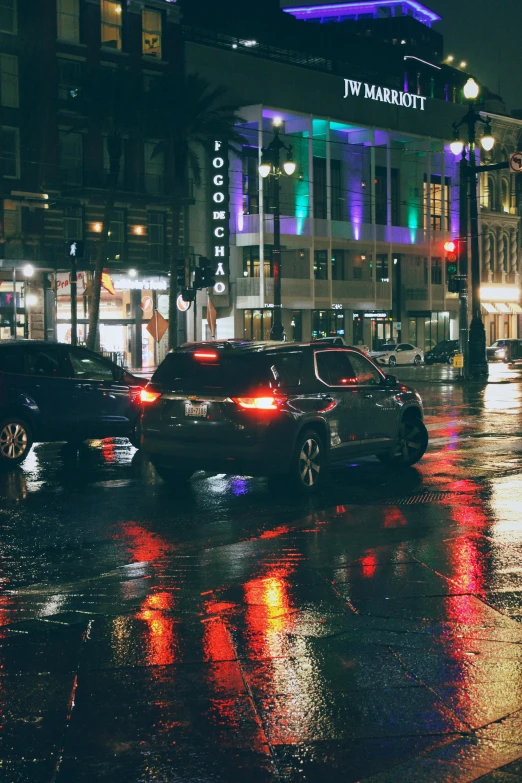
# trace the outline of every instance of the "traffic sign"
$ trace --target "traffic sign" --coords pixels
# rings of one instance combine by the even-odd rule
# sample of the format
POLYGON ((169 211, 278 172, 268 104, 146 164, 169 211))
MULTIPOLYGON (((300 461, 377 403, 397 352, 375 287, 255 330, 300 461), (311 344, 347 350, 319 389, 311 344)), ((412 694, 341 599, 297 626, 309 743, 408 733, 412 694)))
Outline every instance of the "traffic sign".
POLYGON ((184 300, 181 294, 177 297, 176 305, 177 303, 177 308, 182 312, 187 312, 190 307, 191 303, 184 300))
POLYGON ((514 173, 522 173, 522 152, 516 152, 511 155, 509 165, 510 171, 514 173))
POLYGON ((464 358, 463 354, 455 354, 453 357, 453 367, 456 368, 460 368, 460 369, 464 367, 464 358))

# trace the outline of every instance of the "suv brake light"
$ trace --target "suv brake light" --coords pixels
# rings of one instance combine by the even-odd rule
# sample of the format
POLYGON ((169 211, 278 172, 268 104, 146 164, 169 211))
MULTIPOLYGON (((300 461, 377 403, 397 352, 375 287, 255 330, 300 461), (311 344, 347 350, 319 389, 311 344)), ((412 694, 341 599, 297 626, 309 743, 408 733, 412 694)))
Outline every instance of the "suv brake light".
POLYGON ((277 399, 273 397, 264 396, 262 397, 243 397, 233 398, 233 401, 238 404, 241 408, 251 410, 278 410, 282 401, 281 399, 277 399))
POLYGON ((195 359, 204 360, 214 360, 218 359, 218 354, 214 351, 196 351, 193 355, 195 359))
POLYGON ((161 396, 161 392, 155 392, 148 389, 143 388, 140 392, 140 401, 143 403, 153 403, 161 396))

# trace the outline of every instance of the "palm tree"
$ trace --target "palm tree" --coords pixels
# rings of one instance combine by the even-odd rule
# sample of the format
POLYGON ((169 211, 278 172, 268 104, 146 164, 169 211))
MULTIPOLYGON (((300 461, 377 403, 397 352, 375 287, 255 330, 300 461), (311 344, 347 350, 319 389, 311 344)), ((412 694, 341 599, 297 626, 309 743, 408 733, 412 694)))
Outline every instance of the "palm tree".
POLYGON ((108 173, 104 177, 105 192, 101 234, 96 246, 95 263, 89 310, 89 327, 87 345, 93 351, 97 343, 102 273, 107 261, 108 241, 121 168, 124 135, 140 135, 143 122, 143 99, 142 82, 124 67, 114 68, 101 67, 89 73, 83 93, 84 110, 94 128, 99 130, 106 139, 109 166, 108 173))
POLYGON ((190 74, 176 81, 168 74, 152 83, 149 96, 151 101, 149 116, 151 123, 151 135, 161 138, 152 155, 165 154, 170 190, 170 205, 172 232, 170 248, 169 347, 174 348, 177 343, 177 268, 180 261, 180 225, 183 208, 189 189, 190 178, 198 188, 201 183, 201 169, 200 154, 209 150, 212 141, 218 139, 228 143, 233 150, 238 150, 243 139, 234 126, 243 121, 237 115, 237 106, 224 104, 223 99, 227 91, 223 86, 211 89, 208 82, 196 74, 190 74))

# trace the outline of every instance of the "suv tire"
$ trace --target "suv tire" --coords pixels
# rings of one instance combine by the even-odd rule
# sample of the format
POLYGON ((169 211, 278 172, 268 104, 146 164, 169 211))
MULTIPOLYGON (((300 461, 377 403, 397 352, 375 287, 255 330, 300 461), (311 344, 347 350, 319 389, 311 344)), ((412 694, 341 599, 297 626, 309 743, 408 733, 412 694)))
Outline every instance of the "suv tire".
POLYGON ((378 455, 378 458, 384 463, 393 467, 405 467, 410 466, 416 463, 421 459, 425 452, 428 444, 428 432, 423 422, 418 417, 411 417, 401 422, 399 429, 398 438, 393 452, 378 455))
POLYGON ((326 460, 325 448, 322 439, 314 429, 306 429, 298 435, 295 447, 290 470, 290 476, 295 487, 304 494, 311 494, 317 491, 323 483, 324 479, 326 460))
POLYGON ((33 439, 30 427, 26 421, 15 416, 6 416, 0 422, 0 465, 4 466, 17 465, 24 461, 32 447, 33 439))

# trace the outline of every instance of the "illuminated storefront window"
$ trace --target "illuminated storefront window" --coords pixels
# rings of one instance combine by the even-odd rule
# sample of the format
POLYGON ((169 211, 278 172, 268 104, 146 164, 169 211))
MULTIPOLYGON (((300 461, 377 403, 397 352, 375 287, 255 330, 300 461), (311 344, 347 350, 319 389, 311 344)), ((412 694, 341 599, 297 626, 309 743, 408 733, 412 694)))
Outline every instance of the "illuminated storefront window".
POLYGON ((335 336, 344 336, 345 332, 344 325, 344 310, 312 310, 312 338, 314 339, 335 336))
POLYGON ((244 311, 244 336, 246 339, 259 340, 268 340, 270 337, 270 332, 272 324, 273 309, 269 308, 252 310, 248 309, 244 311))

